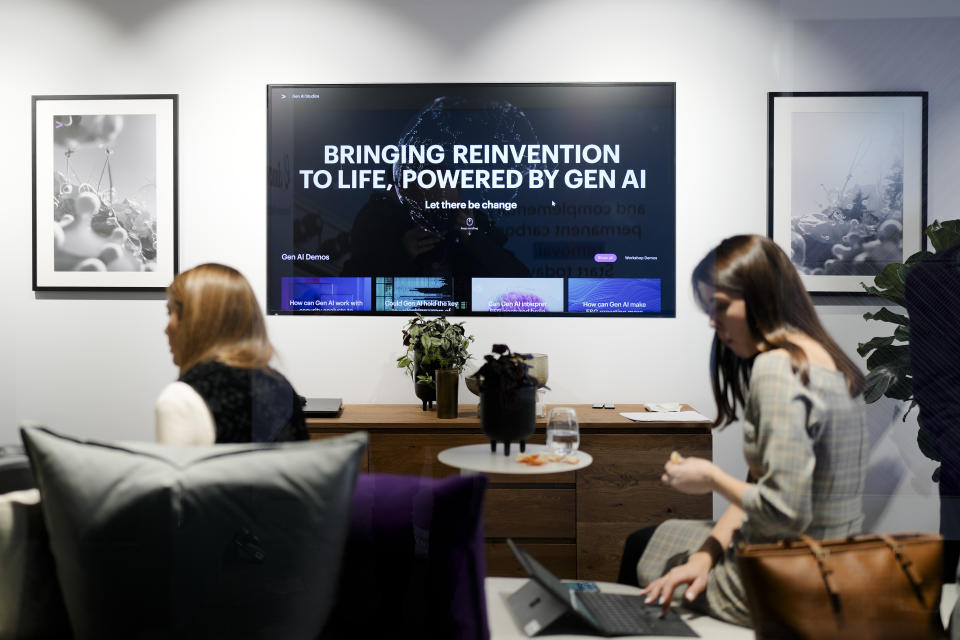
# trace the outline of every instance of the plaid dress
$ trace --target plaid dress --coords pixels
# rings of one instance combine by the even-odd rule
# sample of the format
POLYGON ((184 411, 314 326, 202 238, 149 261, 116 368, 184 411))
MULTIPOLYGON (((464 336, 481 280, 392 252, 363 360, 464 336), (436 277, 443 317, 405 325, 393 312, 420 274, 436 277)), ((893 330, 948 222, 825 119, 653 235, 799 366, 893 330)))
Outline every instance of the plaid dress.
MULTIPOLYGON (((781 352, 757 355, 750 377, 743 427, 744 453, 752 478, 758 479, 743 494, 744 517, 740 533, 746 543, 771 542, 804 533, 816 539, 836 538, 859 534, 863 523, 862 500, 868 450, 865 408, 862 397, 850 398, 843 374, 811 365, 809 387, 805 387, 791 368, 790 357, 781 352)), ((714 523, 707 521, 668 520, 658 527, 637 566, 638 581, 643 586, 684 561, 707 540, 714 523)), ((747 626, 751 623, 746 598, 731 545, 711 570, 707 587, 692 607, 725 621, 747 626)))

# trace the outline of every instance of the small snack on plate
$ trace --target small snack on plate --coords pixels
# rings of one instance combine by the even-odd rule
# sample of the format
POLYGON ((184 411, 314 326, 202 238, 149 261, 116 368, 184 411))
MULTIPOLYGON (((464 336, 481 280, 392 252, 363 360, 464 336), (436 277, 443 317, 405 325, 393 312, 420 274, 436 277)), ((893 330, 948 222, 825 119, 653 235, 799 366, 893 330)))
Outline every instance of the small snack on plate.
POLYGON ((516 458, 517 462, 538 466, 545 464, 548 461, 544 455, 534 453, 529 454, 517 453, 516 458))
POLYGON ((670 462, 676 464, 680 463, 683 459, 681 455, 680 455, 678 451, 673 451, 670 456, 670 462))
POLYGON ((563 455, 551 453, 533 453, 529 454, 517 453, 516 458, 517 462, 538 466, 542 465, 548 462, 564 462, 570 464, 577 464, 580 458, 570 455, 563 455))

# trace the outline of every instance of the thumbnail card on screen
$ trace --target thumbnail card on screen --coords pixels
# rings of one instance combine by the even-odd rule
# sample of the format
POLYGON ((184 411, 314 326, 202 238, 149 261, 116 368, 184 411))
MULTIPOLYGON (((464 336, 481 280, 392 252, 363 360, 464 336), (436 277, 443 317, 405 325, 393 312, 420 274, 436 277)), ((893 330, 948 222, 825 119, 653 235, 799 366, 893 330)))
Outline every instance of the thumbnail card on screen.
POLYGON ((283 277, 281 283, 281 306, 283 310, 320 312, 327 311, 339 311, 344 312, 372 310, 370 292, 372 279, 368 277, 283 277))
POLYGON ((455 300, 454 294, 453 279, 448 277, 376 277, 376 311, 390 311, 405 312, 422 311, 443 313, 461 311, 466 308, 466 300, 455 300))
POLYGON ((563 311, 563 278, 472 278, 472 289, 471 304, 473 313, 543 313, 550 312, 555 313, 563 311))
POLYGON ((659 278, 645 278, 641 279, 619 278, 606 279, 598 278, 570 278, 568 282, 568 311, 575 313, 659 313, 661 309, 661 282, 659 278))

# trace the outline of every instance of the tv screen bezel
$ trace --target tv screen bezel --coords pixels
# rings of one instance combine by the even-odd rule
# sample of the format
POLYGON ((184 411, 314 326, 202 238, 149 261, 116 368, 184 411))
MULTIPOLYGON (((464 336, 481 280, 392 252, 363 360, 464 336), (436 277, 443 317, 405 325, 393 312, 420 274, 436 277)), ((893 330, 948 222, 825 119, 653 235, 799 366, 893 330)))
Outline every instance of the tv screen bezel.
MULTIPOLYGON (((270 222, 268 214, 265 221, 266 231, 265 235, 267 286, 264 304, 267 315, 286 316, 329 316, 348 317, 409 316, 417 314, 424 316, 442 316, 470 318, 495 317, 632 318, 676 318, 677 267, 677 228, 676 224, 677 186, 676 174, 677 148, 676 128, 677 86, 676 81, 638 81, 634 82, 452 82, 400 83, 275 83, 266 85, 266 118, 267 168, 270 169, 271 131, 271 110, 272 90, 287 89, 292 92, 322 89, 345 89, 368 88, 381 90, 419 88, 456 88, 460 87, 483 88, 516 87, 520 88, 555 87, 559 88, 650 87, 666 88, 671 90, 673 137, 673 160, 672 164, 673 192, 673 244, 671 248, 673 264, 673 288, 667 291, 661 290, 661 308, 668 311, 650 312, 521 312, 517 311, 409 310, 393 311, 372 309, 367 311, 337 310, 275 309, 270 307, 270 271, 269 244, 270 222)), ((270 183, 266 181, 266 209, 269 210, 270 194, 270 183)), ((566 301, 568 290, 567 278, 563 278, 564 300, 566 301)), ((373 280, 372 289, 376 286, 376 276, 368 276, 373 280)))

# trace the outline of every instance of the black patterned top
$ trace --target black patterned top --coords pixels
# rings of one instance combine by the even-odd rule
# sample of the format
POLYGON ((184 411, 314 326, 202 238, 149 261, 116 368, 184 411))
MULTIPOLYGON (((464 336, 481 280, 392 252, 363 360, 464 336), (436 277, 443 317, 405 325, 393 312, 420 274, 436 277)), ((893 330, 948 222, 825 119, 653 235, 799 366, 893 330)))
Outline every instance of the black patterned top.
POLYGON ((189 385, 202 397, 214 418, 217 443, 238 442, 265 442, 303 440, 309 439, 299 396, 285 377, 273 369, 253 369, 233 367, 214 361, 200 362, 182 375, 180 381, 189 385))

